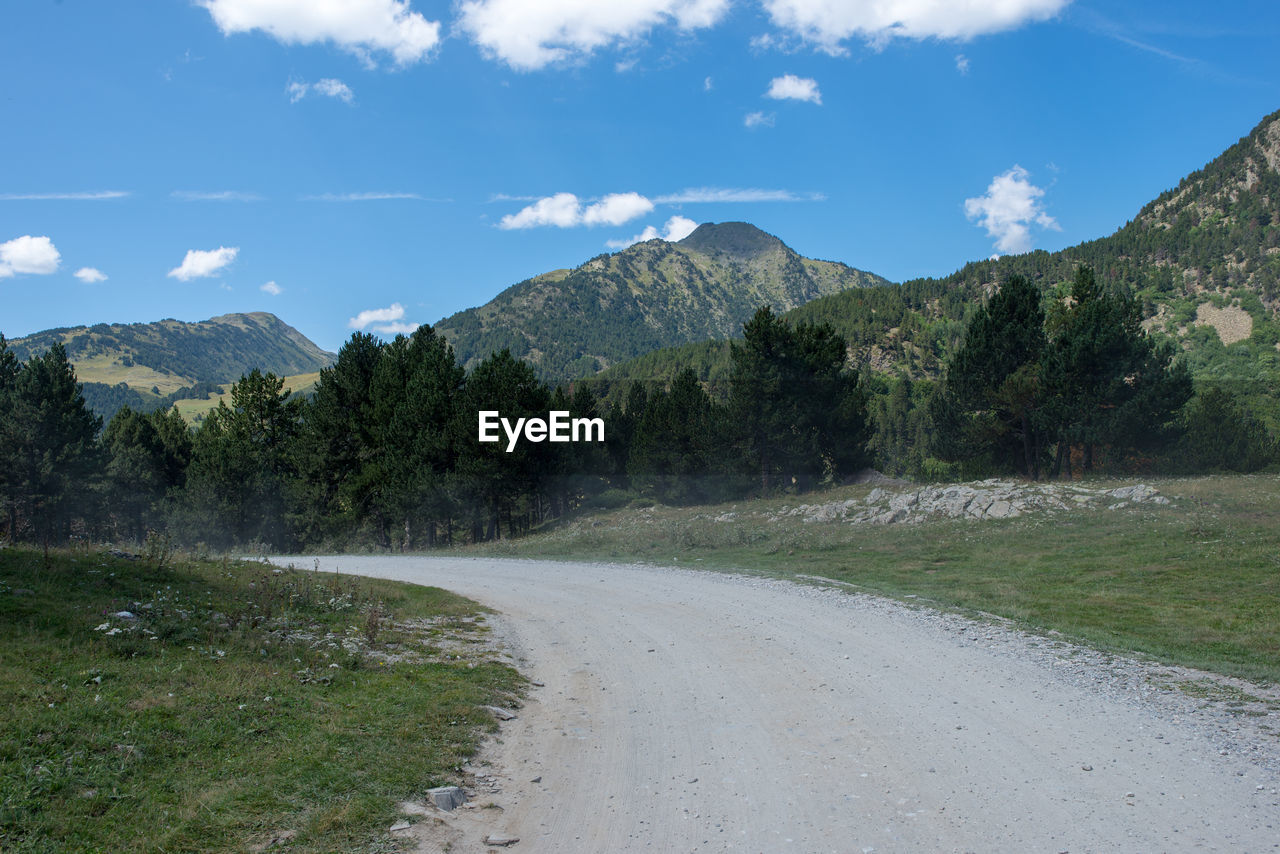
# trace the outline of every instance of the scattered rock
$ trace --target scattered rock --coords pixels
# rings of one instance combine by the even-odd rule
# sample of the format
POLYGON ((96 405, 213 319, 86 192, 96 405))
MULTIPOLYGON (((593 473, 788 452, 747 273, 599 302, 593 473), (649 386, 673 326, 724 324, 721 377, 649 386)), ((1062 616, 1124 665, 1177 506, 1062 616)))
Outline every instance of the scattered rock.
POLYGON ((485 706, 484 708, 489 711, 498 719, 504 721, 512 720, 516 718, 516 714, 508 710, 494 706, 485 706))
POLYGON ((530 782, 534 784, 540 783, 542 780, 542 776, 538 776, 531 779, 530 782))
POLYGON ((389 829, 389 833, 401 833, 410 830, 412 826, 410 822, 406 820, 401 820, 392 825, 389 829))
MULTIPOLYGON (((940 518, 985 520, 1016 518, 1032 512, 1049 512, 1094 506, 1117 510, 1144 504, 1168 504, 1169 500, 1148 484, 1137 484, 1106 490, 1065 483, 1031 483, 991 479, 975 483, 927 486, 895 492, 876 486, 862 502, 852 499, 822 504, 803 504, 766 514, 769 522, 795 516, 805 523, 847 522, 853 524, 912 524, 940 518)), ((715 517, 715 521, 730 521, 722 517, 715 517)))
POLYGON ((1088 772, 1092 771, 1093 769, 1091 765, 1086 764, 1081 766, 1081 770, 1088 772))
POLYGON ((431 789, 427 792, 429 800, 438 808, 445 811, 452 811, 467 801, 466 794, 459 786, 445 786, 431 789))
POLYGON ((504 847, 510 846, 518 843, 520 838, 502 834, 488 834, 484 840, 484 844, 493 846, 504 847))

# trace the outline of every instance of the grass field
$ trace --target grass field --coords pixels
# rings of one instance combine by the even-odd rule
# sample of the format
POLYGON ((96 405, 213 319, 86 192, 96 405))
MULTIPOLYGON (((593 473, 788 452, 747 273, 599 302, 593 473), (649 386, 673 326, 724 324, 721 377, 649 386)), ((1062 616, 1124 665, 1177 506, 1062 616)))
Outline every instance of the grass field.
MULTIPOLYGON (((176 401, 173 405, 187 422, 194 425, 200 421, 222 401, 231 404, 230 390, 233 384, 224 384, 220 395, 212 395, 207 399, 188 399, 176 401)), ((309 394, 319 380, 320 371, 284 377, 284 390, 300 394, 309 394)))
POLYGON ((511 704, 522 688, 521 677, 486 650, 484 610, 474 603, 438 589, 243 563, 186 560, 162 567, 163 550, 130 561, 92 550, 41 552, 0 548, 0 693, 6 705, 0 736, 0 850, 20 852, 112 851, 226 852, 265 849, 307 852, 399 850, 385 831, 398 818, 396 804, 449 781, 494 722, 483 704, 511 704))
POLYGON ((799 497, 739 502, 718 507, 625 509, 580 518, 541 535, 470 549, 474 553, 633 561, 756 571, 785 577, 822 576, 889 596, 1008 617, 1039 631, 1055 630, 1103 649, 1147 654, 1161 660, 1268 682, 1280 681, 1280 479, 1272 475, 1150 481, 1173 503, 1039 513, 1002 521, 944 520, 911 525, 853 525, 843 522, 802 522, 798 517, 761 521, 784 507, 865 497, 871 486, 850 487, 799 497), (732 521, 716 521, 726 513, 738 514, 732 521))

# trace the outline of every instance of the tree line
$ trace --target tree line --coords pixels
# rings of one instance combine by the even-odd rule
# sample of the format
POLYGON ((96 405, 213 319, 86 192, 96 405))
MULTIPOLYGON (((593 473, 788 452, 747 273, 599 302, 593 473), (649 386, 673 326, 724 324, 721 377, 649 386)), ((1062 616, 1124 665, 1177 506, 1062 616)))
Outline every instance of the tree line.
POLYGON ((1276 443, 1255 415, 1222 387, 1194 387, 1186 366, 1143 332, 1140 309, 1124 290, 1103 288, 1083 266, 1064 300, 1042 294, 1022 276, 1012 276, 971 316, 938 381, 892 378, 849 369, 850 342, 829 323, 789 323, 764 306, 729 347, 728 388, 713 396, 690 367, 663 383, 631 382, 626 394, 605 404, 586 383, 552 388, 504 349, 465 372, 448 343, 429 326, 387 342, 355 332, 307 398, 292 397, 279 376, 251 370, 194 431, 174 409, 144 413, 124 407, 105 424, 89 410, 61 344, 21 362, 0 339, 0 538, 48 543, 80 537, 142 541, 152 530, 220 550, 233 547, 414 549, 516 536, 586 505, 611 507, 638 498, 687 505, 836 484, 872 462, 884 470, 927 479, 1016 474, 1032 479, 1112 472, 1258 468, 1276 463, 1276 443), (510 420, 561 411, 606 422, 604 441, 576 443, 520 442, 515 448, 477 441, 477 412, 494 409, 510 420))
POLYGON ((591 501, 608 503, 636 495, 693 504, 787 486, 802 489, 843 478, 864 463, 865 400, 856 376, 844 370, 845 343, 829 326, 789 325, 765 307, 746 326, 745 340, 734 348, 733 392, 727 404, 714 402, 689 370, 663 389, 636 384, 624 404, 601 405, 586 385, 551 388, 505 349, 465 373, 447 342, 428 326, 389 342, 355 333, 306 399, 292 397, 280 377, 251 370, 193 431, 173 409, 143 413, 124 406, 105 424, 89 410, 61 345, 20 363, 0 338, 1 536, 48 543, 75 537, 139 539, 161 529, 185 542, 219 548, 256 544, 275 549, 376 547, 410 549, 515 536, 591 501), (604 441, 572 443, 480 443, 476 434, 479 410, 496 410, 511 420, 561 411, 606 422, 604 441))

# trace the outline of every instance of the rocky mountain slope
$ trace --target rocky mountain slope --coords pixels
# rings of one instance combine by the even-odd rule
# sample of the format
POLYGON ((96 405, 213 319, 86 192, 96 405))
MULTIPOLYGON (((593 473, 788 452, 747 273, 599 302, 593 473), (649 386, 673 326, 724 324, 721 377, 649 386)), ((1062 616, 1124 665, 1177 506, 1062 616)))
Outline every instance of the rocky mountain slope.
MULTIPOLYGON (((1150 333, 1167 338, 1181 350, 1197 378, 1227 385, 1256 398, 1274 399, 1280 382, 1280 115, 1271 115, 1224 153, 1143 207, 1132 221, 1111 235, 1052 253, 1040 251, 971 263, 950 276, 840 292, 809 301, 786 315, 791 322, 829 322, 849 340, 851 366, 916 378, 937 377, 947 356, 960 340, 968 317, 997 286, 1015 273, 1027 276, 1044 290, 1047 301, 1064 298, 1079 265, 1091 265, 1103 285, 1128 289, 1141 301, 1150 333)), ((613 391, 634 379, 666 380, 688 363, 708 382, 727 375, 727 350, 724 346, 690 345, 681 350, 663 350, 612 368, 600 377, 601 389, 613 391)))
POLYGON ((803 258, 778 239, 747 223, 704 224, 676 244, 657 239, 635 245, 617 253, 599 256, 576 268, 546 273, 512 286, 484 305, 441 320, 434 328, 451 342, 462 363, 470 367, 494 351, 507 347, 517 357, 530 361, 543 379, 559 383, 595 373, 610 365, 662 347, 738 334, 744 321, 763 303, 783 312, 821 296, 856 288, 888 284, 886 279, 842 264, 803 258))

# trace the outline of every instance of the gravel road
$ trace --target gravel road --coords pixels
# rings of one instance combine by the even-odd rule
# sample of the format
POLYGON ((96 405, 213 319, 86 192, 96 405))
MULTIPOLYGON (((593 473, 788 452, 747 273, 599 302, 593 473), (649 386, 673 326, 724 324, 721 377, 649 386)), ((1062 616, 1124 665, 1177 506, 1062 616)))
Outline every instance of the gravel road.
POLYGON ((320 558, 320 568, 442 586, 500 610, 495 627, 525 675, 541 684, 477 764, 492 778, 475 802, 502 808, 459 811, 451 851, 488 850, 480 842, 488 831, 519 837, 519 852, 903 852, 1280 851, 1280 807, 1275 742, 1265 711, 1237 727, 1234 716, 1152 683, 1168 669, 1116 660, 1049 639, 829 587, 674 568, 515 560, 343 556, 320 558))

